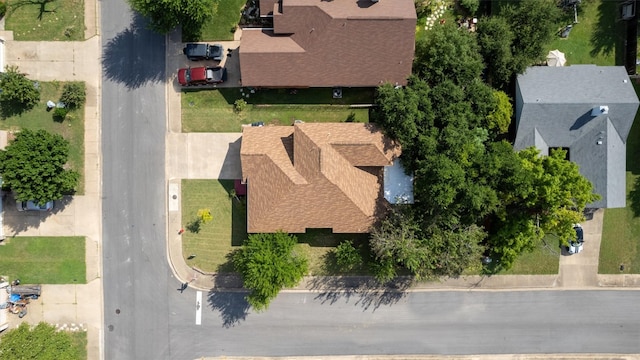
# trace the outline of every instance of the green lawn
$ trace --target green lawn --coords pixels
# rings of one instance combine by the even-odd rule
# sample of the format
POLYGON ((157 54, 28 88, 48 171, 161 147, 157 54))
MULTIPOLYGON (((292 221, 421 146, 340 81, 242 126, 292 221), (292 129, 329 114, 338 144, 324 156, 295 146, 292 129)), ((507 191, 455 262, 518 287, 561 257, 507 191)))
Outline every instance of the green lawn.
POLYGON ((368 234, 333 234, 330 229, 309 229, 305 234, 295 234, 298 240, 297 246, 301 253, 305 254, 309 262, 309 273, 312 275, 339 275, 343 274, 352 275, 371 275, 364 261, 362 266, 346 273, 340 269, 335 260, 333 253, 334 248, 343 241, 351 240, 355 246, 360 248, 363 259, 369 259, 368 246, 368 234))
POLYGON ((258 121, 262 121, 266 124, 291 125, 296 119, 308 122, 342 122, 346 121, 363 122, 368 122, 368 109, 362 108, 350 108, 347 104, 352 103, 371 104, 373 96, 373 89, 346 89, 342 99, 331 99, 331 89, 302 89, 295 95, 291 95, 283 90, 261 90, 247 98, 243 97, 238 88, 183 92, 181 97, 182 119, 182 132, 240 132, 242 124, 247 124, 258 121), (250 104, 241 114, 233 111, 233 103, 242 97, 250 104))
POLYGON ((205 41, 224 41, 233 40, 233 34, 239 22, 241 13, 240 11, 245 4, 247 0, 222 0, 217 2, 217 9, 216 13, 212 19, 206 23, 202 30, 201 37, 196 40, 205 41))
POLYGON ((558 239, 552 236, 547 236, 542 244, 538 246, 531 252, 523 254, 514 262, 513 266, 510 270, 501 272, 500 275, 545 275, 558 274, 559 270, 559 263, 560 249, 558 246, 558 239))
POLYGON ((77 356, 75 360, 87 360, 87 343, 88 345, 87 337, 87 333, 84 331, 79 331, 70 333, 72 342, 72 346, 76 348, 75 352, 77 356))
MULTIPOLYGON (((619 3, 613 1, 599 0, 583 0, 579 8, 578 23, 574 24, 569 36, 566 40, 558 37, 549 45, 548 50, 558 49, 566 55, 567 65, 576 64, 617 65, 624 65, 624 59, 623 48, 625 32, 623 26, 623 22, 616 21, 619 3)), ((566 17, 564 25, 573 23, 573 12, 566 17)))
MULTIPOLYGON (((623 208, 605 210, 599 264, 599 273, 607 274, 630 273, 640 273, 640 164, 638 160, 640 156, 640 114, 636 114, 635 122, 630 131, 627 142, 627 172, 626 176, 627 198, 627 206, 623 208), (620 265, 624 265, 624 271, 620 271, 620 265)), ((640 85, 634 85, 636 92, 640 94, 640 85)))
POLYGON ((75 283, 82 284, 86 283, 85 246, 85 237, 15 237, 4 240, 6 244, 0 247, 0 272, 11 279, 19 278, 23 284, 71 284, 75 283))
POLYGON ((187 231, 182 235, 183 245, 183 252, 185 259, 190 255, 197 255, 192 260, 186 260, 188 264, 208 272, 231 271, 232 269, 227 262, 227 255, 236 247, 242 244, 246 237, 246 214, 244 204, 229 196, 234 184, 233 180, 182 180, 182 224, 187 231), (198 209, 210 209, 213 219, 207 223, 201 225, 199 232, 189 231, 190 225, 197 217, 198 209))
POLYGON ((84 0, 59 0, 53 1, 35 0, 31 1, 27 0, 7 0, 7 10, 5 28, 14 32, 14 39, 18 41, 77 41, 84 40, 84 0))
MULTIPOLYGON (((183 254, 188 264, 206 272, 230 272, 234 270, 229 261, 228 255, 240 246, 247 237, 246 226, 246 211, 244 200, 239 201, 230 197, 230 192, 233 188, 233 180, 182 180, 182 224, 186 231, 182 234, 183 244, 183 254), (210 209, 213 218, 210 222, 202 224, 198 232, 191 231, 189 226, 197 217, 198 209, 210 209), (196 255, 193 259, 188 259, 190 255, 196 255)), ((304 234, 295 234, 298 239, 297 249, 303 252, 309 261, 309 270, 311 274, 320 275, 334 275, 340 273, 330 253, 335 246, 344 240, 353 240, 355 244, 364 244, 367 240, 368 234, 333 234, 328 230, 310 230, 304 234)), ((355 269, 353 273, 360 274, 367 274, 365 266, 359 269, 355 269)))
POLYGON ((0 119, 0 129, 5 130, 17 130, 21 128, 26 128, 34 130, 43 129, 52 133, 56 133, 61 135, 70 142, 69 166, 80 173, 80 178, 76 193, 80 195, 84 194, 84 107, 70 112, 62 123, 54 120, 51 112, 47 112, 46 107, 46 102, 50 100, 57 102, 62 92, 63 87, 65 83, 61 82, 40 82, 41 90, 41 96, 39 104, 29 111, 21 114, 0 119))

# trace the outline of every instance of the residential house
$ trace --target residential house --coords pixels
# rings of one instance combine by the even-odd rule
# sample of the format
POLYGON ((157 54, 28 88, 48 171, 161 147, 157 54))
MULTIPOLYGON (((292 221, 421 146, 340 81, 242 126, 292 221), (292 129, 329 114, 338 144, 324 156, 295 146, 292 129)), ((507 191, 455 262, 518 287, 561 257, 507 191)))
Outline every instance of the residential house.
POLYGON ((412 202, 413 197, 410 176, 398 177, 399 162, 395 161, 402 151, 399 146, 387 138, 372 124, 354 123, 297 123, 291 126, 244 127, 241 149, 242 179, 247 185, 247 216, 248 232, 253 233, 283 231, 291 233, 302 233, 311 228, 333 229, 334 233, 367 233, 379 215, 383 214, 389 202, 384 195, 394 194, 394 189, 404 189, 402 193, 395 192, 391 201, 412 202), (385 168, 394 168, 393 175, 386 178, 393 179, 386 190, 384 184, 385 168))
POLYGON ((638 108, 639 101, 624 67, 585 65, 574 65, 566 67, 532 67, 517 78, 516 95, 516 132, 515 149, 520 150, 532 146, 538 147, 543 155, 548 155, 551 148, 561 148, 567 150, 569 159, 579 165, 581 174, 592 182, 595 192, 601 195, 601 199, 587 206, 594 208, 611 208, 626 207, 626 141, 638 108))
POLYGON ((239 55, 242 85, 249 87, 281 87, 285 88, 308 87, 375 87, 387 82, 405 86, 411 73, 414 51, 416 23, 416 12, 413 0, 339 0, 335 1, 319 0, 261 0, 259 9, 261 16, 273 17, 273 28, 243 28, 239 55))

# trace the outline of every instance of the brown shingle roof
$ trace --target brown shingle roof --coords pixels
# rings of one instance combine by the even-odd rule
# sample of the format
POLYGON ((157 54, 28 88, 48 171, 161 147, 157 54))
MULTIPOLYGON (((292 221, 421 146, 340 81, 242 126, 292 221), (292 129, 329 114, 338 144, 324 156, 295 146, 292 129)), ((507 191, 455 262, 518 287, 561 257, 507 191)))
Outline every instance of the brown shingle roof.
POLYGON ((242 176, 248 187, 247 214, 249 232, 274 232, 278 230, 295 233, 305 232, 307 228, 331 228, 338 233, 360 233, 367 232, 384 204, 382 193, 382 176, 383 166, 391 165, 393 161, 400 153, 400 148, 389 140, 372 124, 350 123, 310 123, 291 126, 248 127, 244 129, 241 150, 242 176))
POLYGON ((338 0, 334 1, 312 0, 282 0, 282 13, 274 13, 274 30, 247 30, 243 32, 239 54, 243 86, 268 87, 286 87, 377 86, 385 82, 404 84, 411 73, 414 50, 416 14, 413 0, 381 0, 377 3, 371 3, 367 0, 338 0))

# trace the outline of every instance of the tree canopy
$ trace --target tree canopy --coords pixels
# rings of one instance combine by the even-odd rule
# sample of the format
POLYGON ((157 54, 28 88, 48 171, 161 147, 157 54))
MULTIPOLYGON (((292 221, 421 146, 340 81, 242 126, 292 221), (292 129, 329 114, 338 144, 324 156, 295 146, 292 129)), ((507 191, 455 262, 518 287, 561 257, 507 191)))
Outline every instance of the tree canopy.
POLYGON ((523 0, 516 2, 509 2, 500 8, 499 14, 483 18, 479 21, 477 30, 479 48, 487 68, 486 73, 487 81, 493 86, 499 89, 506 90, 517 74, 523 73, 527 67, 543 60, 545 47, 551 41, 561 15, 561 11, 555 0, 523 0))
POLYGON ((252 292, 246 297, 250 305, 258 311, 266 309, 282 288, 295 286, 307 272, 308 267, 306 258, 296 252, 294 247, 297 242, 297 237, 281 232, 267 234, 263 233, 250 235, 241 248, 233 257, 233 263, 237 271, 242 275, 244 286, 252 292))
POLYGON ((183 36, 188 39, 194 40, 198 36, 203 25, 214 15, 217 8, 217 1, 211 0, 129 0, 131 7, 144 16, 150 18, 150 25, 153 30, 162 33, 166 33, 174 29, 179 26, 182 26, 183 36))
POLYGON ((582 220, 584 207, 597 198, 589 181, 580 174, 576 165, 567 160, 561 150, 544 157, 534 148, 516 152, 505 139, 513 114, 513 108, 508 94, 488 86, 482 79, 492 78, 503 86, 519 71, 539 58, 557 9, 546 0, 537 8, 538 0, 523 0, 519 6, 509 5, 504 12, 515 18, 482 19, 478 37, 449 25, 436 26, 417 44, 414 72, 406 87, 400 88, 387 84, 379 87, 376 96, 377 107, 372 111, 371 120, 379 124, 387 135, 401 143, 403 153, 401 159, 406 170, 414 175, 414 204, 401 210, 397 209, 371 230, 370 247, 379 263, 376 268, 377 276, 383 280, 395 276, 400 267, 419 278, 442 276, 458 276, 467 268, 478 264, 483 254, 491 256, 493 268, 509 268, 520 254, 533 248, 546 233, 553 233, 565 242, 572 234, 572 224, 582 220), (500 58, 487 63, 492 68, 485 71, 481 55, 487 55, 489 50, 501 53, 500 58), (494 38, 505 29, 511 32, 501 42, 494 38), (523 45, 517 36, 523 36, 533 43, 523 45))
POLYGON ((69 143, 61 135, 49 133, 43 130, 32 131, 26 128, 17 133, 15 138, 5 149, 0 151, 0 173, 3 179, 4 185, 10 187, 14 192, 18 201, 34 200, 40 204, 59 199, 65 194, 72 193, 78 184, 79 174, 75 171, 67 168, 69 153, 69 143))
POLYGON ((24 74, 20 73, 18 67, 14 66, 7 66, 4 73, 0 74, 0 89, 3 89, 0 93, 0 105, 3 116, 9 116, 27 111, 33 108, 40 101, 40 87, 33 81, 28 79, 24 74))
POLYGON ((32 328, 28 324, 23 322, 17 328, 5 331, 0 342, 0 360, 25 360, 29 359, 54 360, 78 360, 86 357, 85 349, 82 349, 75 345, 69 333, 62 331, 57 331, 54 326, 42 322, 32 328))

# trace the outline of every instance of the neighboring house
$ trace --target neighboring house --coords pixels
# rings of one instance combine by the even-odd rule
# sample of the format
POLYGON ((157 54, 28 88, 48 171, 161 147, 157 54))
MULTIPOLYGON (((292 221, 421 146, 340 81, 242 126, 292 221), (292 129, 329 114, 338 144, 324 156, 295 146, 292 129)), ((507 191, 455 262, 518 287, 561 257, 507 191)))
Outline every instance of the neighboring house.
POLYGON ((375 87, 387 82, 405 86, 411 73, 414 51, 416 20, 414 0, 381 0, 377 2, 369 0, 261 0, 259 9, 261 16, 273 17, 273 28, 264 29, 244 28, 239 49, 240 68, 243 86, 254 87, 375 87))
MULTIPOLYGON (((359 123, 301 123, 287 126, 245 127, 243 133, 241 149, 242 179, 247 185, 247 228, 250 233, 283 231, 293 233, 303 233, 309 228, 331 228, 336 233, 367 233, 379 214, 384 213, 389 202, 385 198, 385 193, 393 193, 384 187, 385 167, 400 167, 399 162, 393 162, 400 154, 400 147, 384 136, 374 125, 359 123)), ((413 180, 405 175, 403 179, 397 177, 399 171, 395 171, 395 180, 388 186, 398 189, 404 188, 404 193, 394 195, 392 201, 413 202, 412 187, 405 186, 413 180)))
POLYGON ((602 199, 587 206, 595 208, 613 208, 626 206, 626 141, 638 109, 639 101, 624 67, 585 65, 575 65, 567 67, 532 67, 517 78, 516 99, 516 121, 517 133, 514 146, 517 151, 535 145, 543 155, 548 155, 551 148, 561 148, 568 151, 568 159, 579 165, 581 174, 592 182, 595 192, 601 195, 602 199))

